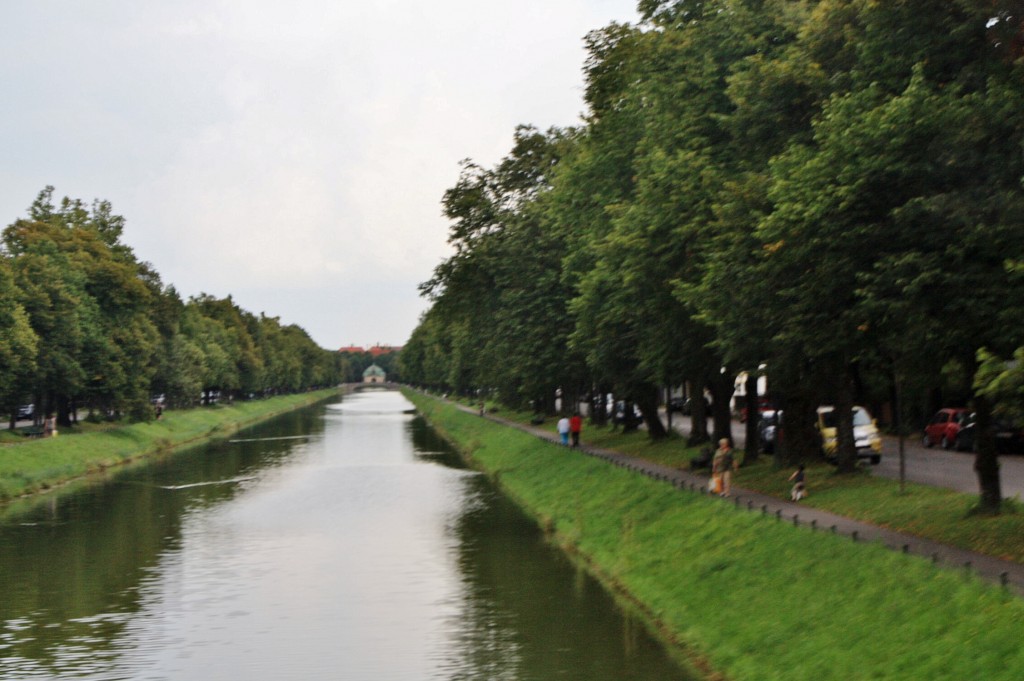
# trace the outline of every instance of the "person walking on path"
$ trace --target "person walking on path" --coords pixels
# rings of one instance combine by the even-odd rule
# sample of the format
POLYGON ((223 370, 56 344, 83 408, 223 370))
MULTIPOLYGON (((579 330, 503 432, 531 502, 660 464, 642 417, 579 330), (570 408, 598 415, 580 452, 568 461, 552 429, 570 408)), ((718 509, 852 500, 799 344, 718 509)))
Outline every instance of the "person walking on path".
POLYGON ((732 471, 738 465, 733 456, 729 440, 723 437, 719 442, 719 447, 712 460, 712 475, 721 478, 721 486, 720 495, 726 497, 730 496, 732 471))
POLYGON ((791 501, 798 501, 806 496, 805 483, 805 468, 803 464, 800 464, 797 470, 789 477, 789 481, 793 482, 794 484, 791 491, 791 501))
POLYGON ((561 441, 564 446, 568 446, 570 433, 570 421, 568 417, 563 416, 557 423, 557 428, 561 441))
POLYGON ((45 417, 43 431, 43 437, 53 437, 56 433, 56 420, 54 415, 51 413, 45 417))
POLYGON ((574 413, 570 421, 570 430, 573 447, 578 447, 580 442, 580 435, 582 428, 582 420, 579 413, 574 413))

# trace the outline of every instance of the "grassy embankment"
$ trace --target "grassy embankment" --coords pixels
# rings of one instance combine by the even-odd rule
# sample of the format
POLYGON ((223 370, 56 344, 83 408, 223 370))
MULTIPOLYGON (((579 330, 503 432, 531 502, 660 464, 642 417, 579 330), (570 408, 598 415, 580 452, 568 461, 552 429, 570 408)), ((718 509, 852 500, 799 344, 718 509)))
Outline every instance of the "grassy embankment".
POLYGON ((309 404, 324 400, 339 393, 336 388, 326 390, 187 410, 171 410, 164 412, 162 420, 146 423, 103 425, 85 423, 70 429, 60 429, 57 438, 31 439, 7 434, 0 443, 0 503, 143 458, 227 436, 241 428, 309 404))
POLYGON ((935 567, 926 560, 762 517, 713 498, 690 493, 538 440, 530 435, 459 411, 453 406, 418 395, 410 395, 422 413, 536 518, 558 543, 582 557, 604 581, 637 603, 669 640, 682 646, 715 675, 738 680, 784 679, 810 681, 868 679, 1024 679, 1024 601, 963 573, 935 567))
MULTIPOLYGON (((836 475, 834 466, 821 462, 809 466, 806 472, 809 495, 802 504, 960 548, 1024 564, 1024 508, 1018 500, 1005 500, 1003 513, 998 516, 974 514, 979 496, 909 482, 901 494, 897 481, 861 473, 853 475, 836 475)), ((686 467, 690 459, 698 453, 698 448, 686 448, 684 438, 676 437, 653 443, 642 432, 626 435, 610 429, 587 427, 583 439, 590 445, 617 451, 672 467, 686 467)), ((788 500, 791 485, 787 480, 792 470, 778 470, 769 457, 761 457, 757 463, 743 467, 734 478, 735 485, 788 500)), ((529 423, 530 414, 501 412, 500 416, 524 423, 529 423)), ((554 432, 554 421, 549 427, 554 432)))

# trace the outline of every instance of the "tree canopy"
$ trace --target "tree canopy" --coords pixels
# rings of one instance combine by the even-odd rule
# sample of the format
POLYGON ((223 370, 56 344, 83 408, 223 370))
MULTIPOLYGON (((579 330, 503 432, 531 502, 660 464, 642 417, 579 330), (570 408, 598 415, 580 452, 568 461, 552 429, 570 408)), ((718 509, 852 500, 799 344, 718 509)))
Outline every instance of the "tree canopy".
POLYGON ((21 402, 33 402, 37 418, 52 412, 66 426, 82 407, 94 415, 147 419, 153 414, 151 400, 160 394, 172 405, 194 405, 213 393, 229 399, 336 384, 342 380, 347 364, 339 354, 319 348, 299 326, 282 326, 277 318, 254 315, 239 308, 231 299, 200 295, 183 302, 173 286, 164 286, 152 266, 139 260, 121 239, 126 220, 113 212, 110 202, 96 201, 90 206, 67 197, 55 204, 53 187, 46 187, 35 199, 26 216, 4 229, 0 249, 0 403, 12 417, 21 402))
MULTIPOLYGON (((1019 364, 1005 362, 1024 345, 1024 304, 1019 263, 1024 262, 1024 89, 1024 23, 1019 2, 950 0, 642 0, 638 25, 612 24, 587 35, 586 113, 579 127, 545 133, 521 125, 512 152, 490 170, 466 160, 459 183, 444 195, 455 252, 422 288, 432 301, 402 358, 406 379, 458 391, 496 390, 509 402, 549 403, 548 395, 613 392, 641 405, 652 438, 664 434, 656 416, 658 386, 687 384, 711 392, 719 424, 737 371, 764 372, 792 436, 781 456, 794 460, 818 455, 813 430, 814 407, 827 402, 839 406, 839 469, 851 470, 856 461, 849 406, 858 401, 890 402, 896 384, 912 388, 911 411, 922 417, 942 394, 974 407, 983 425, 992 409, 1013 413, 1019 400, 1019 364)), ((991 441, 982 436, 976 460, 983 508, 999 510, 998 469, 991 441)))

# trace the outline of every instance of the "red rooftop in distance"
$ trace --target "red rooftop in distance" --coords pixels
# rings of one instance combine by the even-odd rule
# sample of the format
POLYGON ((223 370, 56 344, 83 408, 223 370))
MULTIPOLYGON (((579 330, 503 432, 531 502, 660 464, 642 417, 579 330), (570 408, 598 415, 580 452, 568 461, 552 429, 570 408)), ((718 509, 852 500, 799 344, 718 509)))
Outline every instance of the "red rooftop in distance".
POLYGON ((337 352, 346 353, 361 354, 368 353, 375 357, 401 351, 402 346, 391 346, 378 344, 368 349, 358 346, 353 345, 340 348, 337 352))

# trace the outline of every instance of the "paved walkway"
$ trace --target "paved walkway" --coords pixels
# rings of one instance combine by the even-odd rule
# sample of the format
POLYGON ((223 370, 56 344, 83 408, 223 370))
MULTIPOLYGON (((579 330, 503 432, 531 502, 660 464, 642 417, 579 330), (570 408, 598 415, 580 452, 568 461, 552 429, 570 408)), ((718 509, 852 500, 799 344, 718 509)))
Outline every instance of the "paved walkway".
MULTIPOLYGON (((904 478, 909 482, 953 490, 967 494, 977 494, 979 489, 977 475, 973 468, 975 457, 974 453, 945 450, 940 447, 925 448, 917 436, 905 438, 904 446, 904 478)), ((1024 500, 1024 456, 999 455, 1001 493, 1004 498, 1024 500)), ((882 433, 883 450, 880 464, 869 467, 872 475, 896 480, 900 480, 899 438, 882 433)), ((744 448, 746 424, 734 420, 730 426, 735 446, 738 450, 744 448)), ((691 427, 691 418, 673 414, 672 427, 683 435, 689 435, 691 427)), ((662 422, 668 424, 662 412, 662 422)), ((713 420, 709 420, 709 429, 713 424, 713 420)))
MULTIPOLYGON (((831 532, 850 537, 852 541, 878 542, 893 550, 925 557, 944 567, 972 572, 984 579, 1001 585, 1019 596, 1024 597, 1024 565, 964 550, 912 535, 890 530, 825 511, 738 487, 732 485, 732 496, 721 500, 752 512, 775 516, 780 522, 787 522, 819 531, 831 532)), ((662 465, 639 458, 582 444, 576 451, 605 460, 610 463, 670 484, 682 490, 707 494, 708 473, 698 474, 662 465)), ((526 425, 488 414, 485 418, 525 431, 547 441, 560 445, 560 441, 552 426, 543 427, 526 425)), ((466 411, 477 413, 473 408, 461 407, 466 411)))

